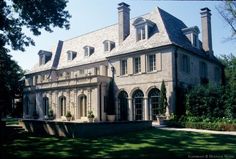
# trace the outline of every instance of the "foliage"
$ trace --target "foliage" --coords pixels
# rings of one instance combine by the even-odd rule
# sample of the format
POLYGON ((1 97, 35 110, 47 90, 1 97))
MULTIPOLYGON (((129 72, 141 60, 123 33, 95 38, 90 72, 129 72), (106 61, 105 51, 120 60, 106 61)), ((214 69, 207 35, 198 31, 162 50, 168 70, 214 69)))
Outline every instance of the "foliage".
POLYGON ((0 48, 6 47, 4 46, 9 45, 15 50, 19 50, 24 51, 24 46, 34 45, 34 41, 29 37, 24 34, 22 28, 28 29, 35 35, 40 35, 42 29, 49 32, 52 32, 52 27, 56 27, 69 29, 69 23, 68 18, 71 17, 65 9, 66 5, 68 1, 66 0, 29 0, 25 1, 19 0, 10 0, 8 1, 0 1, 0 22, 1 20, 0 28, 1 32, 0 33, 0 48))
POLYGON ((209 117, 223 117, 225 116, 224 112, 225 108, 224 107, 224 103, 223 88, 219 86, 213 86, 209 84, 210 85, 198 86, 193 88, 186 96, 186 101, 185 105, 186 109, 186 115, 189 116, 209 117))
POLYGON ((232 30, 232 37, 236 37, 236 2, 231 0, 225 0, 221 5, 216 8, 217 9, 219 13, 223 18, 226 22, 227 23, 229 24, 232 30))
POLYGON ((159 109, 160 107, 159 111, 161 115, 165 115, 166 111, 166 108, 168 104, 167 102, 166 91, 166 87, 164 81, 162 81, 160 93, 160 105, 159 109))
POLYGON ((110 115, 115 115, 115 109, 114 94, 114 80, 112 79, 109 84, 108 91, 108 99, 107 104, 108 102, 107 107, 107 114, 110 115))
POLYGON ((94 118, 95 117, 93 113, 93 111, 88 111, 88 118, 94 118))
POLYGON ((67 111, 66 116, 67 117, 72 117, 72 115, 70 111, 67 111))
POLYGON ((21 94, 21 93, 23 89, 23 83, 18 81, 23 77, 24 73, 24 72, 19 65, 15 61, 11 59, 11 56, 7 54, 7 50, 3 48, 0 48, 0 88, 1 86, 0 93, 0 112, 4 112, 8 114, 12 112, 11 108, 12 98, 13 100, 16 94, 21 94))

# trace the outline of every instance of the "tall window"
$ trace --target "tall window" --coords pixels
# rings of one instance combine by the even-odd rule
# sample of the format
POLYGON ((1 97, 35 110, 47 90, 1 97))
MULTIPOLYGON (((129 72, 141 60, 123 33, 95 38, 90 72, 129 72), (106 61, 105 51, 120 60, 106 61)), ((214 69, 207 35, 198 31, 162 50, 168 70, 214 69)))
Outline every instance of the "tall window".
POLYGON ((185 55, 182 55, 181 60, 181 71, 186 73, 190 73, 190 60, 189 56, 185 55))
POLYGON ((125 121, 123 120, 128 120, 128 96, 127 92, 123 91, 121 91, 118 96, 118 120, 125 121))
POLYGON ((30 106, 29 98, 27 96, 25 99, 25 114, 28 115, 29 115, 29 104, 30 106))
POLYGON ((150 71, 155 71, 156 69, 156 55, 154 54, 150 55, 149 54, 148 59, 149 71, 152 72, 150 71))
POLYGON ((83 95, 79 98, 80 104, 80 109, 79 107, 80 113, 80 117, 84 117, 87 116, 87 97, 84 95, 83 95))
POLYGON ((220 69, 217 67, 215 67, 214 70, 214 78, 215 82, 220 82, 221 72, 220 74, 220 69))
POLYGON ((148 95, 149 106, 151 107, 150 118, 150 120, 152 120, 156 119, 156 115, 158 115, 160 110, 159 109, 159 105, 160 91, 156 88, 152 88, 154 89, 151 89, 148 95))
POLYGON ((143 27, 138 27, 137 30, 137 41, 145 39, 145 26, 141 26, 143 27))
POLYGON ((134 108, 135 112, 134 110, 135 116, 135 120, 142 120, 143 118, 143 97, 144 95, 142 91, 140 90, 136 90, 133 94, 132 99, 133 97, 133 102, 134 106, 135 110, 134 108))
POLYGON ((43 109, 44 115, 48 115, 49 104, 49 100, 48 97, 44 97, 43 100, 43 109))
POLYGON ((127 60, 122 60, 121 63, 121 75, 123 75, 127 74, 127 60))
POLYGON ((207 78, 207 74, 208 70, 207 65, 205 62, 200 62, 199 65, 199 69, 200 77, 203 78, 207 78))
POLYGON ((138 73, 141 72, 141 58, 139 57, 135 57, 134 60, 134 73, 138 73))
POLYGON ((61 116, 65 116, 66 114, 66 98, 63 96, 59 98, 60 106, 60 112, 61 110, 60 114, 61 112, 61 116))

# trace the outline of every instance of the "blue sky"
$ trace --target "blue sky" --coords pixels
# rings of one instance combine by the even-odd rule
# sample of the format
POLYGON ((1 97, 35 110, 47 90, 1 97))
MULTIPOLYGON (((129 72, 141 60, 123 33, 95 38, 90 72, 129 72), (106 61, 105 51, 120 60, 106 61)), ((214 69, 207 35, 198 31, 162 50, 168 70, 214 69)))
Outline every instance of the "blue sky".
MULTIPOLYGON (((64 40, 72 38, 88 32, 96 30, 112 24, 117 23, 117 3, 124 2, 130 5, 131 11, 131 18, 139 16, 149 12, 153 10, 157 6, 168 12, 181 20, 188 26, 198 26, 201 32, 200 9, 206 7, 211 8, 212 18, 212 25, 213 47, 215 55, 229 54, 231 53, 236 54, 235 47, 236 41, 227 40, 231 33, 230 27, 225 23, 223 19, 216 10, 216 6, 220 5, 223 2, 213 1, 166 1, 144 0, 130 0, 132 1, 124 0, 125 1, 115 0, 70 0, 68 4, 67 8, 72 16, 70 20, 71 27, 70 30, 61 29, 55 28, 53 33, 42 32, 40 36, 35 37, 28 31, 26 31, 26 34, 32 37, 37 45, 28 47, 25 52, 17 51, 12 51, 11 54, 13 57, 23 69, 31 69, 33 65, 38 62, 38 51, 42 49, 43 50, 50 50, 53 46, 57 44, 58 40, 64 40)), ((201 33, 199 37, 201 40, 201 33)))

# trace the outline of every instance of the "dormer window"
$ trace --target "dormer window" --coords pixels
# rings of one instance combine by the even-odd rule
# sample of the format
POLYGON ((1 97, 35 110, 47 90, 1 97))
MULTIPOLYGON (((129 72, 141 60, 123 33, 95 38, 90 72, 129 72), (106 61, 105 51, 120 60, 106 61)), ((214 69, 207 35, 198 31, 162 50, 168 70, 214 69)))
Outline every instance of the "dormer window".
POLYGON ((67 51, 67 60, 70 61, 71 61, 76 57, 77 53, 73 51, 69 51, 71 50, 67 51))
POLYGON ((187 38, 188 38, 192 45, 193 46, 197 48, 200 48, 199 40, 198 39, 198 35, 200 32, 198 27, 196 26, 188 28, 186 28, 182 29, 182 31, 187 38))
POLYGON ((154 29, 155 23, 152 22, 152 21, 145 19, 141 17, 139 18, 137 18, 134 22, 133 24, 136 29, 136 40, 138 41, 142 40, 147 39, 150 37, 151 37, 152 34, 154 29))
POLYGON ((47 63, 47 62, 51 60, 52 54, 52 53, 48 51, 40 50, 38 54, 39 56, 39 65, 43 65, 47 63))
POLYGON ((94 47, 88 46, 84 46, 84 50, 85 52, 84 51, 85 54, 83 55, 87 56, 91 56, 94 52, 94 47))
POLYGON ((106 40, 103 42, 104 46, 104 51, 106 52, 111 51, 114 47, 115 49, 115 42, 107 40, 106 40))

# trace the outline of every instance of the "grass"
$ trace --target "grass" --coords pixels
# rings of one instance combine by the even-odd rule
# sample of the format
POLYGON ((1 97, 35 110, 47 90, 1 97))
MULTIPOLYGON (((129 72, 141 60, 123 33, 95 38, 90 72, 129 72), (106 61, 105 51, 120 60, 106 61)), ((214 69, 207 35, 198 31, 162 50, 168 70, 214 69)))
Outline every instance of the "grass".
POLYGON ((19 134, 17 133, 13 136, 8 136, 8 142, 2 145, 1 158, 190 158, 196 156, 204 157, 206 155, 218 156, 228 158, 236 158, 236 137, 227 135, 217 135, 189 132, 167 131, 153 128, 148 130, 141 131, 118 136, 111 136, 87 139, 78 138, 74 139, 70 138, 62 138, 47 136, 46 137, 38 136, 26 133, 19 134))

